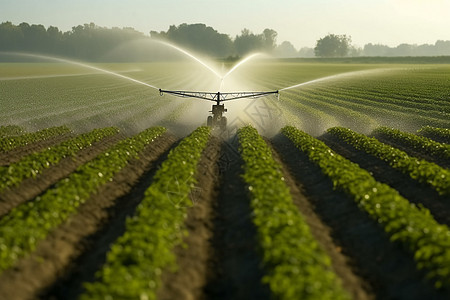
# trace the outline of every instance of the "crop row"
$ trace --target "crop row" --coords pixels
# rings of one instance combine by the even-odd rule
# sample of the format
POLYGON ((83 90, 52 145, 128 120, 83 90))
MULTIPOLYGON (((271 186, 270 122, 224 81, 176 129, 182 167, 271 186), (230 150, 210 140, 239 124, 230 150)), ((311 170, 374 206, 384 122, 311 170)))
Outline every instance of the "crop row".
POLYGON ((0 138, 3 138, 13 136, 17 136, 22 134, 25 133, 24 129, 19 126, 15 125, 5 125, 7 126, 1 125, 0 128, 0 138))
POLYGON ((317 97, 312 95, 308 95, 302 90, 302 94, 289 91, 283 93, 292 95, 295 100, 319 110, 323 111, 331 115, 337 119, 341 124, 345 124, 348 126, 356 126, 362 123, 367 124, 375 127, 377 123, 371 115, 373 114, 373 109, 368 112, 370 113, 365 112, 359 108, 363 106, 356 103, 349 103, 345 101, 338 100, 334 97, 327 97, 323 96, 317 97))
POLYGON ((428 126, 426 126, 422 128, 416 133, 447 144, 450 144, 450 129, 448 128, 439 128, 428 126))
POLYGON ((102 185, 112 180, 114 175, 127 165, 129 161, 137 157, 141 151, 157 137, 166 130, 160 127, 154 127, 146 130, 134 137, 121 141, 89 162, 81 166, 68 177, 60 181, 42 195, 31 201, 18 206, 0 220, 0 272, 10 267, 20 258, 33 251, 41 240, 45 239, 49 232, 65 221, 102 185))
POLYGON ((164 269, 176 269, 175 257, 172 252, 175 246, 180 244, 185 234, 184 224, 187 214, 187 208, 192 205, 189 198, 190 193, 196 182, 196 170, 203 151, 208 143, 211 131, 209 127, 199 127, 190 135, 182 140, 177 147, 173 149, 156 173, 150 187, 146 190, 144 198, 137 208, 135 215, 127 220, 125 234, 115 241, 107 255, 106 262, 102 269, 96 275, 98 281, 85 284, 86 292, 80 299, 155 299, 157 290, 161 283, 161 274, 164 269))
POLYGON ((437 142, 425 137, 405 132, 399 130, 386 127, 380 127, 373 131, 378 136, 387 137, 387 138, 407 147, 411 147, 415 150, 424 152, 427 154, 431 155, 448 160, 450 159, 450 145, 444 144, 437 142))
POLYGON ((448 113, 432 111, 406 107, 407 100, 404 105, 395 105, 390 102, 390 98, 385 98, 384 101, 371 101, 366 94, 355 94, 350 96, 342 95, 338 92, 328 91, 320 91, 315 88, 304 88, 302 91, 302 97, 311 99, 315 101, 324 102, 329 102, 333 103, 337 106, 353 110, 379 120, 381 116, 408 116, 409 119, 416 120, 422 123, 436 124, 440 126, 444 124, 449 124, 448 119, 449 115, 448 113))
POLYGON ((387 94, 371 93, 366 90, 361 90, 330 87, 324 87, 316 88, 315 90, 322 94, 334 95, 341 99, 348 99, 357 102, 366 103, 371 106, 383 106, 388 109, 399 110, 406 112, 415 113, 420 112, 431 117, 438 117, 450 113, 450 106, 446 105, 443 103, 431 100, 427 103, 413 101, 416 98, 398 97, 394 96, 391 94, 387 94))
POLYGON ((450 287, 450 231, 447 226, 439 224, 426 208, 419 208, 401 196, 398 192, 387 185, 376 181, 371 174, 354 163, 337 154, 322 142, 291 126, 287 126, 282 129, 283 134, 287 136, 298 148, 308 156, 310 160, 321 168, 322 172, 331 179, 335 188, 344 192, 352 198, 362 210, 366 211, 376 222, 382 225, 384 229, 390 236, 391 242, 399 241, 413 256, 418 269, 425 269, 428 278, 434 281, 435 287, 439 288, 443 286, 450 287))
POLYGON ((259 242, 262 248, 264 265, 267 272, 262 282, 268 283, 275 299, 349 299, 348 295, 344 292, 336 275, 331 270, 331 260, 311 234, 310 229, 293 202, 289 189, 284 180, 280 165, 273 159, 271 150, 253 126, 242 127, 238 132, 241 153, 244 161, 244 178, 251 197, 252 214, 253 222, 257 229, 259 242))
POLYGON ((30 133, 26 133, 21 135, 4 137, 0 139, 0 152, 6 152, 18 147, 24 146, 28 144, 36 142, 41 140, 45 140, 56 136, 64 134, 71 133, 71 131, 68 127, 64 126, 54 127, 41 130, 36 132, 30 133))
POLYGON ((19 161, 8 166, 0 166, 0 176, 2 180, 0 183, 0 192, 6 189, 17 185, 25 179, 36 176, 45 169, 55 165, 63 159, 67 157, 73 157, 81 150, 92 145, 92 144, 101 140, 104 138, 118 133, 118 129, 113 127, 107 127, 109 128, 95 129, 88 133, 82 134, 59 144, 46 148, 38 152, 33 153, 24 157, 19 161))
POLYGON ((354 147, 378 158, 384 161, 394 168, 422 183, 429 185, 439 193, 443 195, 450 195, 450 170, 441 167, 433 163, 417 158, 411 157, 405 152, 386 144, 382 143, 376 139, 355 132, 349 129, 341 127, 328 128, 328 132, 354 147))

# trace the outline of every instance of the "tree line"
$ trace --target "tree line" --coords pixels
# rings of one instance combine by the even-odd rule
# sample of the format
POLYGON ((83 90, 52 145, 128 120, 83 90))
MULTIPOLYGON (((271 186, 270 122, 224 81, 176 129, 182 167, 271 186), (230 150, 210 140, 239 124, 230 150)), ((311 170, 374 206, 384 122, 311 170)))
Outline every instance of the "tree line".
MULTIPOLYGON (((277 57, 334 57, 357 56, 431 56, 450 55, 450 41, 438 41, 433 45, 416 45, 402 44, 396 47, 392 47, 376 44, 367 44, 362 49, 351 45, 351 36, 330 34, 318 40, 314 48, 305 47, 298 50, 288 41, 277 44, 277 31, 267 28, 260 34, 256 34, 247 29, 243 29, 240 34, 233 38, 226 34, 220 33, 213 28, 204 24, 182 24, 178 26, 173 25, 166 31, 150 31, 150 36, 129 27, 121 28, 108 28, 99 26, 93 23, 75 26, 71 30, 64 32, 53 26, 46 28, 42 25, 23 23, 15 25, 10 22, 2 22, 0 26, 0 51, 7 51, 11 52, 20 51, 63 56, 92 61, 98 61, 105 60, 105 54, 115 48, 128 42, 139 40, 160 39, 172 42, 184 48, 219 58, 232 58, 241 57, 252 52, 262 52, 269 53, 277 57)), ((128 57, 130 61, 138 57, 128 57)))
POLYGON ((375 56, 386 56, 390 57, 409 56, 450 56, 450 41, 437 40, 435 44, 412 45, 403 43, 395 47, 391 47, 380 44, 374 44, 370 43, 361 48, 351 45, 351 37, 346 35, 327 34, 328 35, 318 40, 315 48, 314 49, 315 56, 322 57, 344 57, 349 56, 351 57, 366 56, 370 57, 375 56))

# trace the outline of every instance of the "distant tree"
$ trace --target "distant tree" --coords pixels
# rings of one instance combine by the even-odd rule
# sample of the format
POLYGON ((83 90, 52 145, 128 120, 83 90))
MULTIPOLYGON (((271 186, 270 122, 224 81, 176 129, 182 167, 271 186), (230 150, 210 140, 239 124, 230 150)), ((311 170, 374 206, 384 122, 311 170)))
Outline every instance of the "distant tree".
POLYGON ((375 44, 369 43, 364 46, 362 55, 363 54, 365 56, 386 56, 389 52, 390 48, 387 46, 379 44, 375 44))
POLYGON ((253 34, 250 30, 245 28, 241 31, 241 35, 236 36, 234 42, 234 46, 236 51, 239 56, 243 56, 251 52, 258 51, 260 51, 263 47, 263 40, 262 35, 257 35, 253 34))
POLYGON ((314 49, 309 47, 302 47, 299 51, 298 55, 301 57, 310 58, 315 56, 314 49))
POLYGON ((23 40, 23 34, 20 27, 14 25, 10 22, 5 22, 0 24, 0 50, 7 51, 15 50, 20 49, 22 40, 23 40))
POLYGON ((434 46, 435 50, 435 55, 441 55, 439 56, 446 55, 450 55, 450 41, 437 40, 434 46))
POLYGON ((365 45, 361 55, 368 56, 446 56, 450 55, 450 41, 446 41, 438 40, 434 45, 430 44, 414 45, 404 43, 399 45, 395 47, 390 47, 385 45, 377 44, 375 45, 370 43, 365 45))
POLYGON ((167 32, 162 31, 162 32, 151 31, 150 34, 152 38, 166 39, 186 48, 215 57, 226 57, 233 54, 233 43, 231 39, 228 35, 219 33, 211 27, 207 26, 204 24, 187 24, 185 23, 178 26, 172 25, 167 32))
POLYGON ((358 47, 352 45, 352 46, 349 47, 348 55, 351 57, 356 57, 361 56, 363 52, 362 48, 358 47))
POLYGON ((350 48, 351 41, 351 37, 346 35, 341 35, 329 34, 326 36, 318 40, 315 48, 314 49, 315 55, 321 57, 342 57, 347 56, 350 48))
POLYGON ((290 58, 297 57, 300 55, 299 54, 293 45, 288 41, 285 41, 283 42, 275 48, 274 53, 275 56, 277 57, 290 58))
POLYGON ((265 29, 262 34, 256 34, 252 33, 249 29, 244 29, 241 31, 241 35, 236 36, 234 43, 235 51, 239 56, 243 56, 249 53, 259 51, 270 53, 272 53, 276 47, 277 31, 270 29, 265 29))
POLYGON ((277 35, 278 35, 276 31, 272 29, 265 29, 263 32, 263 48, 266 52, 270 53, 275 49, 277 45, 276 44, 277 35))
POLYGON ((392 54, 394 54, 391 56, 412 56, 414 51, 417 47, 412 45, 403 43, 403 44, 398 45, 395 49, 392 54))
POLYGON ((63 33, 56 27, 51 26, 47 28, 47 34, 48 38, 47 49, 49 53, 58 53, 62 47, 63 43, 63 33))

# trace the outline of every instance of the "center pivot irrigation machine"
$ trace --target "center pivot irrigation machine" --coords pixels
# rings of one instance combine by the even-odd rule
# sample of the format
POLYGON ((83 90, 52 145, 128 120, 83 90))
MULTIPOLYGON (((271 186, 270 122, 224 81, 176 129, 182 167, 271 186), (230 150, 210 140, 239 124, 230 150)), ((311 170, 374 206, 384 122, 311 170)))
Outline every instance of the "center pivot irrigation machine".
POLYGON ((221 102, 233 100, 246 98, 250 98, 254 99, 266 96, 273 94, 279 94, 278 90, 274 91, 262 92, 229 92, 225 93, 219 92, 216 93, 208 92, 176 91, 165 90, 159 89, 160 94, 161 96, 165 93, 174 95, 179 97, 186 98, 196 98, 216 102, 216 104, 212 105, 212 109, 210 112, 213 116, 208 116, 207 121, 207 125, 213 127, 219 127, 223 130, 225 130, 227 125, 227 118, 222 115, 228 111, 221 102))

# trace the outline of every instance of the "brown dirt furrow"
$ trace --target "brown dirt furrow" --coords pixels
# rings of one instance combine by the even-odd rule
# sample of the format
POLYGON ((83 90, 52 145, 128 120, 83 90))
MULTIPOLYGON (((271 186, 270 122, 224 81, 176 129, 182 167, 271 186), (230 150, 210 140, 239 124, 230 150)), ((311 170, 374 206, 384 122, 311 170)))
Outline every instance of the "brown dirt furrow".
POLYGON ((75 135, 72 134, 66 134, 57 136, 44 140, 38 141, 12 150, 4 153, 0 153, 0 166, 6 166, 16 162, 23 158, 25 156, 30 154, 41 150, 47 147, 55 145, 67 140, 75 135))
POLYGON ((218 165, 221 176, 218 196, 214 204, 214 224, 213 231, 214 235, 211 240, 213 252, 208 268, 208 281, 204 290, 206 298, 219 300, 230 299, 236 300, 259 299, 270 299, 270 291, 267 285, 263 285, 261 281, 264 274, 261 265, 262 259, 257 239, 256 230, 251 218, 250 200, 246 192, 245 185, 241 177, 243 173, 242 167, 243 161, 238 151, 238 142, 236 137, 223 143, 218 165))
MULTIPOLYGON (((322 173, 319 167, 309 161, 308 157, 302 153, 287 138, 280 134, 272 139, 273 144, 276 150, 280 155, 283 162, 295 179, 297 186, 301 186, 301 191, 306 197, 315 213, 329 230, 334 250, 343 254, 345 263, 350 265, 356 277, 360 277, 371 286, 359 283, 368 296, 378 299, 406 299, 410 300, 429 299, 447 299, 449 295, 444 295, 437 291, 428 283, 424 281, 424 273, 416 269, 413 259, 399 244, 390 242, 389 238, 382 228, 364 212, 360 210, 354 201, 338 190, 334 190, 331 180, 322 173)), ((348 287, 353 283, 344 277, 343 282, 345 287, 351 291, 354 288, 348 287)), ((358 295, 353 291, 354 299, 358 299, 358 295)), ((312 226, 314 234, 317 229, 312 226)), ((340 272, 338 267, 336 271, 340 276, 340 272)), ((336 269, 336 261, 333 265, 336 269)), ((306 210, 304 214, 308 215, 306 210)))
POLYGON ((167 270, 163 272, 163 282, 162 286, 158 292, 158 299, 163 300, 183 299, 188 300, 205 299, 203 288, 207 281, 207 275, 208 262, 211 258, 212 250, 210 241, 213 234, 213 203, 218 193, 219 175, 217 162, 219 157, 221 142, 213 136, 204 152, 198 167, 196 176, 197 184, 190 196, 193 206, 188 209, 188 215, 185 224, 188 231, 188 235, 184 240, 184 245, 176 247, 175 252, 177 259, 178 271, 172 272, 167 270))
POLYGON ((363 168, 371 172, 376 180, 385 183, 394 188, 404 197, 413 203, 420 204, 428 208, 438 222, 450 226, 450 204, 447 198, 438 194, 434 189, 413 179, 408 175, 404 174, 399 171, 394 169, 388 164, 375 157, 364 152, 356 149, 335 137, 325 133, 321 138, 328 146, 341 155, 358 164, 363 168))
MULTIPOLYGON (((68 221, 55 230, 43 241, 39 244, 35 252, 19 261, 14 267, 0 274, 0 288, 3 298, 8 300, 45 299, 75 299, 81 288, 81 283, 87 280, 104 261, 105 254, 111 242, 123 233, 126 216, 135 209, 140 200, 130 196, 135 196, 139 191, 130 192, 139 181, 143 181, 148 186, 150 179, 146 175, 150 169, 154 169, 155 163, 161 155, 165 154, 176 139, 167 134, 159 138, 145 149, 139 158, 132 161, 114 177, 113 181, 101 187, 101 189, 79 208, 78 213, 70 217, 68 221), (110 225, 114 231, 109 230, 110 225), (99 247, 93 249, 93 245, 99 247)), ((141 184, 140 188, 146 190, 141 184)))
MULTIPOLYGON (((289 187, 294 203, 298 208, 316 240, 326 252, 332 261, 332 266, 334 271, 341 280, 343 286, 354 299, 362 300, 375 299, 375 295, 371 288, 369 283, 354 272, 351 265, 351 259, 342 253, 341 246, 335 244, 332 238, 332 230, 328 225, 324 223, 314 210, 314 208, 303 192, 304 188, 301 183, 292 178, 287 166, 283 164, 281 157, 282 153, 272 151, 274 159, 282 166, 283 175, 286 183, 289 187)), ((270 141, 266 141, 270 146, 271 144, 274 151, 276 149, 270 141)))
POLYGON ((0 218, 8 213, 13 208, 25 202, 35 198, 55 183, 73 172, 76 168, 90 160, 91 160, 117 142, 123 137, 117 134, 117 135, 107 137, 91 146, 81 150, 75 157, 68 157, 62 160, 56 165, 42 171, 42 173, 35 178, 30 178, 23 180, 19 186, 6 190, 0 194, 0 218))

